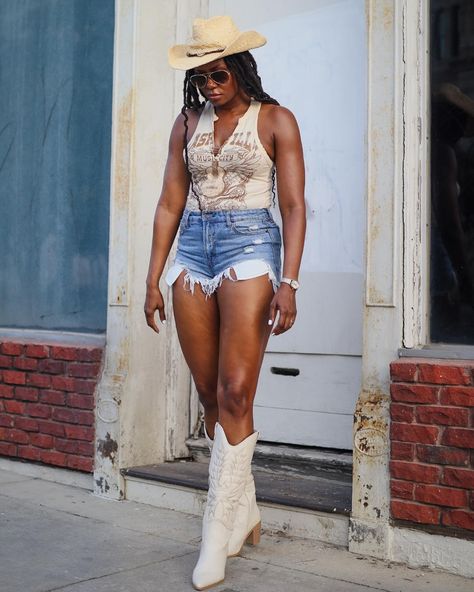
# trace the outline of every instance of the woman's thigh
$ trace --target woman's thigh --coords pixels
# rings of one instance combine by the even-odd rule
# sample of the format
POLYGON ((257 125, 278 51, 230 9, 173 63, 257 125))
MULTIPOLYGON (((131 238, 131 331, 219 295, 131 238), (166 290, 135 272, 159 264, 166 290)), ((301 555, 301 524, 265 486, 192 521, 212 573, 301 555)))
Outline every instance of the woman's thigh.
POLYGON ((173 307, 178 336, 183 354, 189 367, 199 393, 206 398, 216 395, 217 385, 219 347, 219 313, 215 294, 206 298, 198 283, 195 284, 193 293, 183 287, 183 279, 186 272, 184 270, 173 284, 172 290, 173 298, 173 307))
POLYGON ((237 388, 242 390, 242 394, 250 397, 252 402, 254 397, 261 365, 266 346, 272 329, 268 324, 270 313, 270 304, 274 294, 272 286, 267 274, 255 278, 235 281, 225 280, 217 291, 217 301, 220 315, 219 348, 218 389, 224 392, 233 390, 237 388))

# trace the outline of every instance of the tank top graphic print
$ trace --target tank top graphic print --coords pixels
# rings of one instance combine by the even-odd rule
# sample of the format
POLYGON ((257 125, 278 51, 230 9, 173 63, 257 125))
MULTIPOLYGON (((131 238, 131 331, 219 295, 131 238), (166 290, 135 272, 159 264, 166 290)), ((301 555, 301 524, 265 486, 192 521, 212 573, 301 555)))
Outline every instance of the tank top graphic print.
POLYGON ((272 170, 274 165, 258 138, 257 124, 261 103, 252 99, 248 110, 241 116, 234 131, 218 152, 214 155, 214 122, 217 118, 212 104, 207 101, 200 116, 196 129, 188 144, 188 160, 192 181, 187 198, 186 208, 193 210, 206 210, 267 208, 271 206, 272 198, 272 170))

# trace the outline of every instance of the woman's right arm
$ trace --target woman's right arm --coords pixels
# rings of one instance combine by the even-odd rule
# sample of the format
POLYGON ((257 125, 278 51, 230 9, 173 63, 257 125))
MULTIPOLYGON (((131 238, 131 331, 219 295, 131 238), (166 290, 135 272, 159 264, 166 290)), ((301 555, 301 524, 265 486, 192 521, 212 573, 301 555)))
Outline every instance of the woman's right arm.
POLYGON ((144 308, 147 324, 159 334, 159 330, 154 319, 154 313, 158 309, 160 319, 163 323, 166 319, 163 297, 159 287, 159 281, 178 229, 179 224, 186 201, 189 185, 189 175, 183 158, 184 136, 184 116, 180 114, 177 118, 170 135, 168 156, 164 174, 162 190, 157 205, 154 217, 153 234, 149 265, 146 283, 146 299, 144 308))

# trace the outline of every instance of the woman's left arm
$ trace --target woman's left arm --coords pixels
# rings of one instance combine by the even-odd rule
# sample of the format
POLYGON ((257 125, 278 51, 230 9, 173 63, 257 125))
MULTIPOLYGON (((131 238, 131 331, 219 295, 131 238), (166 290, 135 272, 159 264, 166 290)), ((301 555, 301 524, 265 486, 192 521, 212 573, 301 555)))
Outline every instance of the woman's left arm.
MULTIPOLYGON (((275 159, 279 206, 282 218, 283 242, 284 248, 283 277, 298 279, 299 270, 303 251, 306 227, 306 211, 304 195, 305 177, 304 159, 300 133, 295 117, 288 109, 279 106, 272 110, 272 126, 274 130, 274 139, 275 159)), ((270 319, 274 324, 277 310, 279 314, 278 321, 272 332, 273 336, 280 334, 291 328, 296 318, 296 292, 289 284, 282 282, 271 302, 270 319)))

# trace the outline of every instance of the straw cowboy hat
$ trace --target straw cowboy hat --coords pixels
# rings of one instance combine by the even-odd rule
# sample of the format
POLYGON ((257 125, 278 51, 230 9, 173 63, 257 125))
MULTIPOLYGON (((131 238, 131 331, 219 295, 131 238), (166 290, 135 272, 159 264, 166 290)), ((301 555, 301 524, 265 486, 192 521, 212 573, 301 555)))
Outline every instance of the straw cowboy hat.
POLYGON ((169 65, 173 68, 181 70, 188 70, 227 56, 262 46, 266 43, 266 38, 255 31, 240 32, 230 16, 217 16, 207 19, 196 18, 193 23, 193 34, 190 43, 172 46, 168 52, 169 65))

